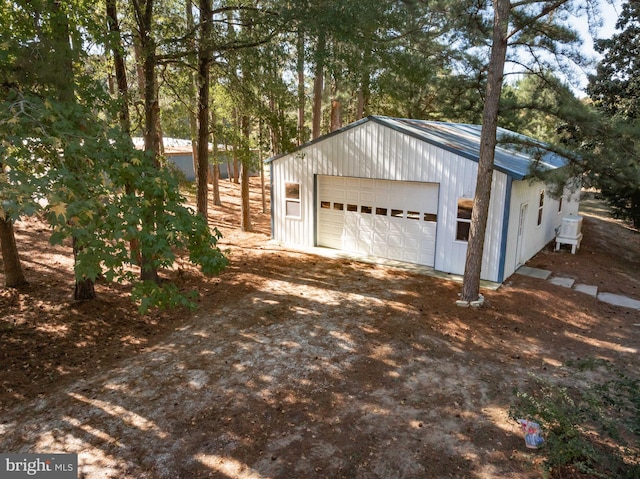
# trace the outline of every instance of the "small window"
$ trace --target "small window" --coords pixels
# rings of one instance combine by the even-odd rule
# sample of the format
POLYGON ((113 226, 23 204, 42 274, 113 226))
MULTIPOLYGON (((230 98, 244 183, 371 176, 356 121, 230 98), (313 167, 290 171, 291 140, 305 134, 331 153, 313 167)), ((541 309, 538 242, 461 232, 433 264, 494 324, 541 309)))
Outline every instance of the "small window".
POLYGON ((387 208, 384 208, 376 207, 376 213, 377 215, 381 215, 386 216, 388 211, 387 208))
POLYGON ((285 197, 288 199, 300 199, 300 185, 297 183, 286 183, 285 186, 285 197))
POLYGON ((425 213, 424 216, 424 221, 427 222, 437 222, 437 215, 435 214, 425 213))
POLYGON ((564 197, 562 195, 559 199, 558 208, 558 214, 560 214, 562 212, 563 202, 564 197))
POLYGON ((333 205, 333 209, 342 211, 344 208, 344 204, 342 203, 334 203, 333 205))
POLYGON ((301 216, 300 193, 300 183, 285 183, 285 212, 286 216, 291 217, 295 217, 299 218, 301 216))
POLYGON ((407 214, 407 219, 418 220, 420 219, 420 213, 415 211, 408 211, 407 214))
POLYGON ((330 209, 330 207, 331 203, 328 201, 321 201, 321 208, 324 209, 330 209))
POLYGON ((358 208, 357 205, 351 204, 347 204, 347 211, 352 212, 357 212, 358 208))
POLYGON ((538 215, 537 224, 539 227, 542 223, 543 215, 544 200, 545 196, 545 192, 546 191, 542 190, 540 191, 539 200, 538 215))
POLYGON ((457 221, 456 240, 461 241, 468 241, 470 232, 471 220, 473 205, 473 199, 462 198, 458 200, 457 217, 457 221))
POLYGON ((368 206, 361 206, 361 213, 370 214, 372 213, 372 207, 368 206))
POLYGON ((403 218, 403 210, 393 209, 391 211, 391 217, 399 218, 403 218))

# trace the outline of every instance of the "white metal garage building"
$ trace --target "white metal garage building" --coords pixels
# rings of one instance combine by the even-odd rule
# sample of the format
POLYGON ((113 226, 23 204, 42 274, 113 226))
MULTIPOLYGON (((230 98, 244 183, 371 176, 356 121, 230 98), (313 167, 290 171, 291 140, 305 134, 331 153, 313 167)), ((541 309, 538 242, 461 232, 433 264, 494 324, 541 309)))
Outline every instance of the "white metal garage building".
MULTIPOLYGON (((371 116, 302 146, 294 152, 267 160, 271 167, 272 221, 272 238, 283 244, 301 247, 323 246, 368 256, 387 258, 429 266, 446 273, 463 274, 478 165, 480 126, 371 116)), ((501 144, 496 151, 489 219, 485 241, 482 279, 500 283, 554 238, 563 216, 578 215, 578 193, 566 192, 561 199, 550 198, 546 185, 526 179, 534 160, 514 147, 510 149, 501 144)), ((564 158, 546 152, 536 165, 551 169, 563 166, 564 158)), ((516 135, 506 130, 499 130, 499 136, 516 135)))

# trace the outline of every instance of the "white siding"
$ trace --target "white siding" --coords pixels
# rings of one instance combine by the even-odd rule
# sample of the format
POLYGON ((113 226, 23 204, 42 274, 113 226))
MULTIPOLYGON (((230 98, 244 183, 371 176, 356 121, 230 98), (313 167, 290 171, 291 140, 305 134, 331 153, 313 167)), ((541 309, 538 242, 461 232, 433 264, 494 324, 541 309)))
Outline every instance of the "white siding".
POLYGON ((566 216, 574 216, 578 214, 579 200, 579 192, 565 191, 562 202, 562 208, 559 212, 559 200, 548 195, 549 187, 542 182, 531 182, 527 180, 522 181, 513 181, 512 189, 507 249, 506 248, 504 279, 514 273, 519 262, 527 261, 554 239, 556 230, 560 226, 562 218, 566 216), (522 258, 517 258, 518 226, 520 211, 523 204, 528 204, 524 224, 522 258), (543 210, 542 223, 538 225, 539 197, 541 190, 545 190, 545 196, 543 210))
MULTIPOLYGON (((458 274, 463 274, 467 246, 465 242, 455 241, 458 197, 474 198, 477 170, 477 163, 377 123, 370 121, 307 146, 296 152, 274 160, 272 164, 272 176, 274 220, 272 235, 274 239, 285 244, 305 246, 315 246, 315 214, 314 175, 342 176, 405 181, 415 181, 440 184, 439 203, 435 258, 435 270, 458 274), (284 185, 288 182, 300 183, 301 218, 285 218, 284 213, 284 185)), ((498 281, 503 212, 507 180, 507 175, 494 171, 492 198, 485 245, 482 278, 493 281, 498 281)))

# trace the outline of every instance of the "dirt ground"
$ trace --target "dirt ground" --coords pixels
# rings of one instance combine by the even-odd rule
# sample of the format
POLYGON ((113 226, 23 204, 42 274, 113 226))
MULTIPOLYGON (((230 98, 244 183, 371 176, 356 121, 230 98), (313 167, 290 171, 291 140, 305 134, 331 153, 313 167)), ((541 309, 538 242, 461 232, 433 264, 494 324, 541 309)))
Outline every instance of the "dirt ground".
MULTIPOLYGON (((16 225, 18 244, 30 286, 21 291, 0 288, 0 452, 79 453, 80 478, 222 478, 231 479, 300 478, 541 478, 541 451, 526 449, 519 428, 507 415, 513 387, 530 388, 528 372, 551 378, 566 378, 565 360, 599 356, 635 374, 639 367, 640 312, 603 303, 591 296, 535 279, 514 274, 498 291, 484 291, 486 302, 481 310, 455 307, 461 284, 384 267, 286 250, 269 241, 269 214, 262 214, 258 189, 254 181, 254 233, 239 232, 238 186, 224 182, 222 207, 212 209, 209 220, 225 234, 221 246, 228 251, 231 266, 217 278, 205 278, 185 265, 165 274, 184 288, 199 289, 199 308, 194 312, 182 310, 138 315, 124 288, 97 284, 98 299, 90 302, 72 302, 71 248, 48 245, 46 226, 32 218, 16 225)), ((608 218, 595 200, 585 200, 584 241, 577 255, 545 249, 528 263, 609 292, 640 298, 640 234, 608 218)))

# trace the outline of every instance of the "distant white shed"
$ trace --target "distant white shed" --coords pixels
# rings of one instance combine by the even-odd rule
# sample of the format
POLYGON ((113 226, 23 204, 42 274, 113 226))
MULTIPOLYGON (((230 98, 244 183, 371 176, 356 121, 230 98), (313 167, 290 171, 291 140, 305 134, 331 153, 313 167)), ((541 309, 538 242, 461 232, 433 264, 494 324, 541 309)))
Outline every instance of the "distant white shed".
MULTIPOLYGON (((283 244, 303 247, 324 246, 368 256, 381 257, 429 266, 444 273, 463 274, 478 166, 480 126, 371 116, 301 146, 295 152, 270 158, 272 198, 272 237, 283 244)), ((489 218, 485 240, 482 279, 501 283, 553 239, 563 217, 577 215, 579 193, 566 192, 560 200, 551 198, 544 183, 527 178, 533 163, 552 169, 563 167, 565 158, 548 153, 535 160, 514 146, 509 148, 502 144, 496 150, 489 218)), ((499 137, 516 134, 500 128, 499 137)))

